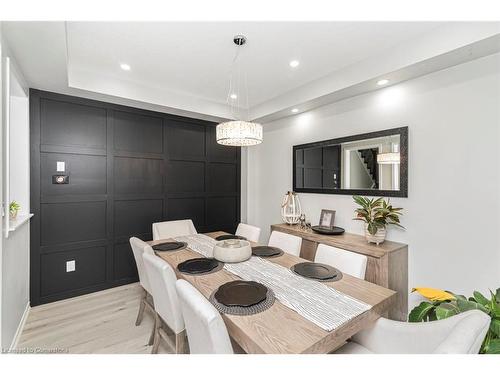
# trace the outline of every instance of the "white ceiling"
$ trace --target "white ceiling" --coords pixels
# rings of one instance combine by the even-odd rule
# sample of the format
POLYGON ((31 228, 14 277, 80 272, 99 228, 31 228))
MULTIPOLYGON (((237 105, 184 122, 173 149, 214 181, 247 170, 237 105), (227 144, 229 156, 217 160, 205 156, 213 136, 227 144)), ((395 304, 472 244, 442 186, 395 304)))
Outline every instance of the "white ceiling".
MULTIPOLYGON (((432 22, 200 22, 5 22, 3 29, 20 67, 31 87, 53 91, 102 95, 132 101, 125 104, 144 103, 168 111, 187 111, 218 117, 229 117, 226 103, 231 64, 236 48, 232 41, 233 35, 244 34, 248 41, 241 51, 242 67, 247 74, 249 106, 259 112, 259 117, 268 115, 286 105, 279 100, 296 94, 326 77, 325 82, 340 82, 349 68, 383 59, 396 50, 412 54, 412 45, 418 47, 424 37, 438 33, 445 24, 432 22), (299 67, 292 69, 288 63, 295 58, 300 61, 299 67), (119 68, 121 62, 132 66, 129 72, 119 68)), ((415 62, 429 56, 414 56, 415 62)))
POLYGON ((221 103, 226 101, 231 64, 236 50, 233 40, 233 35, 244 34, 248 41, 241 49, 241 67, 247 73, 249 106, 261 103, 334 71, 357 62, 396 45, 436 26, 436 23, 386 23, 382 25, 375 23, 261 23, 176 23, 70 22, 68 26, 68 55, 70 68, 81 69, 111 76, 117 79, 137 82, 147 86, 164 88, 221 103), (127 62, 132 68, 128 73, 119 68, 119 62, 127 62), (299 67, 292 69, 288 63, 295 58, 300 61, 299 67))

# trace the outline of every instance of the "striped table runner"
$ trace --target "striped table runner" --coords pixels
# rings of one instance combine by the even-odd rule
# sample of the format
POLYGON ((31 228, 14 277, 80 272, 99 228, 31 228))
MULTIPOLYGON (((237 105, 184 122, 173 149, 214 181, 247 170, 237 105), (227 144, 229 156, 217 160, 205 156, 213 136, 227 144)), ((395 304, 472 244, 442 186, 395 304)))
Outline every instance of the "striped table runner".
MULTIPOLYGON (((333 330, 371 308, 371 306, 354 298, 325 285, 320 282, 304 278, 284 267, 261 258, 252 256, 249 260, 239 263, 225 264, 225 269, 243 279, 261 283, 272 290, 279 301, 305 318, 327 331, 333 330)), ((215 240, 205 235, 196 234, 194 235, 176 237, 175 240, 187 242, 190 248, 206 257, 212 257, 215 240)))

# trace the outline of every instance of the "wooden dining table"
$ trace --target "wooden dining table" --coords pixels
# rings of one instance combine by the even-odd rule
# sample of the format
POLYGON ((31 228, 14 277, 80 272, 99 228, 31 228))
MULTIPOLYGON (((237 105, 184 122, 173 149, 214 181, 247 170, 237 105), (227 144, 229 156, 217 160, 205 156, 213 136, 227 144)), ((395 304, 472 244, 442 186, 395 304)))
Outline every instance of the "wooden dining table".
MULTIPOLYGON (((310 353, 323 354, 330 353, 344 344, 346 340, 361 330, 369 326, 388 310, 395 299, 396 292, 344 273, 341 280, 323 283, 326 285, 372 306, 370 309, 331 331, 324 330, 295 311, 285 306, 277 300, 269 309, 257 314, 242 316, 226 314, 222 314, 230 336, 246 353, 267 354, 289 354, 310 353)), ((188 248, 182 250, 167 252, 156 252, 156 254, 170 264, 176 272, 177 278, 187 280, 208 299, 213 292, 226 283, 240 278, 224 269, 217 272, 201 275, 191 275, 182 273, 177 270, 177 265, 189 259, 202 257, 202 255, 188 248)), ((307 260, 285 253, 281 256, 264 259, 287 268, 307 260)), ((213 238, 227 233, 218 231, 205 234, 213 238)), ((150 246, 167 241, 163 239, 158 241, 149 241, 150 246)), ((251 243, 253 247, 259 244, 251 243)))

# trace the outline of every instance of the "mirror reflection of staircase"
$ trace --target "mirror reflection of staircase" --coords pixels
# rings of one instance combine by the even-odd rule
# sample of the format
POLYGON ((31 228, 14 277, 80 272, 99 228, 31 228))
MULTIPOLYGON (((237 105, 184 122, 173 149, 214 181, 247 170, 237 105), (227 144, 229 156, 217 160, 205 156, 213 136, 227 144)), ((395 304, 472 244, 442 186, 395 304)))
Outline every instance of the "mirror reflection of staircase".
POLYGON ((368 149, 357 150, 373 182, 371 188, 378 189, 379 185, 378 176, 378 165, 377 160, 378 148, 372 148, 368 149))

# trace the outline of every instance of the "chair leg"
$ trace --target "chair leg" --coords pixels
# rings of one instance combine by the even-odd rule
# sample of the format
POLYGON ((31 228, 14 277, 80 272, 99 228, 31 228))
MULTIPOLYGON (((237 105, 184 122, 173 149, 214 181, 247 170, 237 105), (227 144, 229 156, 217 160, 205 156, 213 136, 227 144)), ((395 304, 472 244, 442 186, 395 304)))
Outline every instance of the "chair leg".
POLYGON ((161 321, 158 314, 155 314, 155 330, 153 346, 151 354, 157 354, 158 352, 160 341, 160 337, 161 321))
POLYGON ((153 345, 154 341, 155 334, 157 327, 156 312, 154 312, 154 319, 153 326, 148 343, 148 347, 149 346, 153 345))
POLYGON ((179 333, 175 334, 175 348, 176 354, 187 354, 187 347, 188 349, 187 340, 186 331, 184 330, 179 333))
POLYGON ((141 298, 140 305, 137 318, 135 324, 137 326, 139 326, 141 323, 143 318, 144 312, 146 305, 146 300, 147 292, 144 290, 143 296, 141 298))

